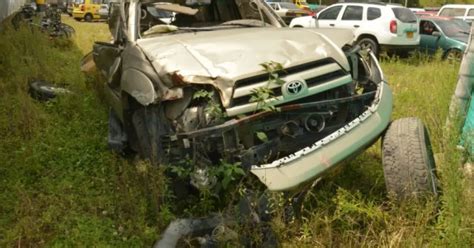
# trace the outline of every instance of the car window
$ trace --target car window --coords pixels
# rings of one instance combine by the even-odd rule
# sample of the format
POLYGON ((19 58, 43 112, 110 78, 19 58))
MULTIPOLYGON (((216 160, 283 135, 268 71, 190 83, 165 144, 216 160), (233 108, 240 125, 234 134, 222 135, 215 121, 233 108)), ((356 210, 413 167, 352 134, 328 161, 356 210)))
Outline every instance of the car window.
POLYGON ((396 18, 402 22, 416 23, 417 22, 417 18, 413 12, 407 8, 399 7, 394 7, 396 8, 392 8, 396 18))
POLYGON ((327 20, 333 20, 337 19, 339 13, 342 7, 343 6, 336 6, 334 7, 328 8, 328 9, 322 12, 321 13, 318 18, 318 19, 327 20))
POLYGON ((420 34, 428 35, 432 35, 433 32, 438 31, 436 27, 433 22, 425 20, 421 20, 420 23, 420 34))
POLYGON ((342 20, 362 20, 363 7, 359 6, 349 6, 351 5, 347 6, 342 17, 342 20))
POLYGON ((380 8, 369 7, 367 11, 367 20, 374 20, 380 17, 381 17, 381 12, 380 8))
POLYGON ((437 20, 435 21, 447 37, 451 37, 468 36, 470 32, 470 25, 465 22, 461 20, 437 20))
POLYGON ((467 15, 468 16, 474 16, 474 9, 470 9, 467 15))
POLYGON ((444 8, 440 13, 439 15, 442 16, 464 16, 465 12, 466 12, 466 8, 444 8))

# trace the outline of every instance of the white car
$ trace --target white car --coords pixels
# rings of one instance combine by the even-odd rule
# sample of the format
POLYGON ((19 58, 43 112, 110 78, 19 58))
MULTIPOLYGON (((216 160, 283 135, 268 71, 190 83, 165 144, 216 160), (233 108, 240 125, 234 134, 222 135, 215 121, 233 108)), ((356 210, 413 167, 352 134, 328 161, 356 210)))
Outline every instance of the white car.
POLYGON ((474 5, 450 4, 447 5, 444 5, 439 11, 437 15, 440 16, 454 17, 455 18, 461 19, 471 24, 474 19, 474 5))
POLYGON ((420 12, 424 12, 427 11, 423 8, 408 8, 414 13, 420 12))
POLYGON ((297 17, 304 16, 309 14, 309 11, 304 10, 300 8, 295 4, 290 2, 267 2, 272 8, 286 23, 290 22, 292 18, 297 17))
POLYGON ((407 8, 398 5, 379 3, 339 3, 330 6, 318 13, 316 17, 305 17, 295 18, 290 22, 290 27, 309 27, 349 29, 353 31, 354 37, 353 43, 372 50, 375 54, 379 54, 380 50, 385 50, 390 52, 395 51, 406 53, 417 48, 420 41, 417 18, 412 11, 407 8))
POLYGON ((98 11, 99 14, 101 19, 107 19, 109 15, 109 8, 108 4, 102 4, 101 3, 100 8, 98 11))

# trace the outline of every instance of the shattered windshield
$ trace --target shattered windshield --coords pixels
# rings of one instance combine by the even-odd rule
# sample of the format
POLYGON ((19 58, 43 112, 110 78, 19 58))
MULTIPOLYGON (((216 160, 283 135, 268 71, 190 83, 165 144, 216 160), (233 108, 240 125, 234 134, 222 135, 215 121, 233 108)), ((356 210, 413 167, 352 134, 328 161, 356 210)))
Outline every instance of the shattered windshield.
POLYGON ((164 2, 165 1, 141 3, 140 24, 140 32, 141 36, 145 36, 169 33, 174 33, 178 31, 191 31, 211 30, 228 28, 249 27, 259 27, 267 25, 271 22, 267 15, 268 13, 264 11, 256 4, 249 0, 203 0, 199 1, 195 0, 177 0, 164 2))

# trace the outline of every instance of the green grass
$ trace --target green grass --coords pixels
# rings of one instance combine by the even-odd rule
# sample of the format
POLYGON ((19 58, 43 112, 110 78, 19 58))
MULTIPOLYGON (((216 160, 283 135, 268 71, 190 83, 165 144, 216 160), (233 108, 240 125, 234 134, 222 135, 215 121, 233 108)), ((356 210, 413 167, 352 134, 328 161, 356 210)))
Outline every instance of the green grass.
POLYGON ((437 58, 430 58, 423 56, 415 56, 407 60, 391 59, 383 59, 382 65, 386 78, 394 93, 394 106, 393 119, 412 116, 421 118, 429 130, 434 151, 440 157, 437 161, 438 171, 443 190, 439 206, 433 199, 426 202, 412 202, 394 206, 386 197, 380 151, 380 143, 376 144, 354 160, 348 162, 313 191, 306 204, 303 221, 294 228, 289 228, 283 224, 276 223, 288 247, 381 247, 422 247, 426 246, 453 247, 470 247, 474 246, 473 229, 474 211, 469 207, 474 196, 466 190, 471 186, 466 183, 460 168, 459 152, 455 149, 457 137, 443 137, 443 129, 447 116, 449 103, 457 78, 459 64, 450 64, 437 58))
MULTIPOLYGON (((17 32, 7 28, 0 32, 0 155, 3 161, 0 166, 0 247, 90 247, 137 247, 150 246, 173 218, 199 212, 213 203, 205 196, 194 206, 178 207, 168 191, 169 183, 161 170, 139 161, 127 161, 109 151, 106 146, 108 109, 102 102, 101 95, 96 93, 100 83, 97 77, 83 75, 78 69, 81 56, 91 50, 93 40, 110 40, 106 25, 99 23, 84 23, 65 18, 66 22, 74 26, 77 32, 74 42, 51 40, 37 32, 32 33, 25 28, 17 32), (48 103, 41 103, 31 99, 27 93, 27 81, 38 78, 59 84, 66 82, 74 94, 62 96, 48 103)), ((272 223, 284 247, 474 247, 473 232, 474 213, 472 209, 474 196, 466 190, 473 185, 467 183, 458 163, 460 154, 455 148, 457 138, 443 135, 443 127, 446 119, 450 97, 455 86, 459 65, 419 56, 408 60, 386 59, 381 64, 394 93, 394 117, 419 116, 429 128, 435 153, 439 154, 437 162, 443 190, 439 206, 435 201, 411 202, 401 205, 391 204, 385 192, 379 142, 358 157, 340 167, 316 186, 309 194, 304 204, 302 220, 287 224, 277 217, 272 223)))
MULTIPOLYGON (((107 109, 93 91, 95 78, 85 78, 79 69, 80 60, 86 49, 85 45, 82 51, 72 43, 52 40, 38 32, 31 33, 26 27, 17 32, 7 29, 0 33, 0 137, 0 155, 3 159, 0 165, 0 247, 21 246, 104 246, 141 247, 151 244, 164 226, 157 210, 163 181, 160 171, 145 164, 127 162, 111 153, 106 147, 107 127, 107 109), (27 84, 30 79, 44 79, 59 84, 66 82, 74 94, 62 97, 47 103, 41 103, 31 99, 27 94, 27 84)), ((98 27, 105 30, 104 24, 86 24, 77 28, 78 40, 84 42, 90 47, 93 39, 84 34, 96 32, 98 27)))

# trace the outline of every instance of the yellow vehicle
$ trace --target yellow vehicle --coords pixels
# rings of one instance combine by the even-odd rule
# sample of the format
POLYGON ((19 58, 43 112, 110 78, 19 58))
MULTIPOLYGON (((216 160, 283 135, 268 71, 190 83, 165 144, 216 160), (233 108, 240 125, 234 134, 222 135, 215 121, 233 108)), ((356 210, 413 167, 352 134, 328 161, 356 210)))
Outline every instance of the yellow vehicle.
POLYGON ((35 0, 36 5, 38 9, 38 11, 43 11, 45 7, 45 0, 35 0))
POLYGON ((310 10, 310 7, 306 1, 307 0, 293 0, 292 2, 298 7, 302 9, 305 9, 310 10))
POLYGON ((108 10, 108 6, 105 0, 75 0, 74 2, 72 14, 73 18, 79 21, 82 20, 89 22, 95 19, 103 19, 107 18, 108 10))

